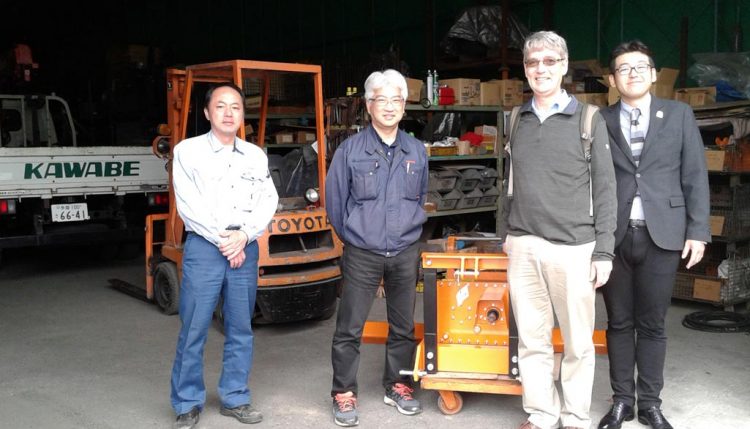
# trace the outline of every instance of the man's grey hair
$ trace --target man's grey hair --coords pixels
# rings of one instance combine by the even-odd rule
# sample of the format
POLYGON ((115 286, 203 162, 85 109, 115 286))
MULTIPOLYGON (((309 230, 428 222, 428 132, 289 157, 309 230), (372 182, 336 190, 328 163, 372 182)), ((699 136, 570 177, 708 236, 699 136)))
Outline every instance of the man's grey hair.
POLYGON ((408 96, 408 89, 406 81, 403 75, 397 71, 392 69, 389 69, 381 72, 377 71, 370 74, 365 83, 365 99, 368 100, 372 98, 375 91, 388 86, 392 86, 400 89, 401 95, 405 100, 408 96))
POLYGON ((568 51, 565 39, 560 36, 556 33, 551 31, 538 31, 528 36, 525 40, 523 48, 523 53, 524 61, 532 50, 545 49, 549 49, 555 51, 564 59, 568 59, 568 51))

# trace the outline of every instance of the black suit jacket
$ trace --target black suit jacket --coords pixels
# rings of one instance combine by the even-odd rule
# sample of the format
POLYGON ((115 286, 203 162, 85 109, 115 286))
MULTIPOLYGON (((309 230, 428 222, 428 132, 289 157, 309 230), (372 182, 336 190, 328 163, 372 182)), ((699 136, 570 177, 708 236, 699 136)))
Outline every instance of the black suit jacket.
POLYGON ((639 188, 648 231, 657 246, 667 250, 682 250, 686 239, 709 242, 711 238, 709 224, 710 205, 708 179, 702 140, 691 108, 684 103, 652 97, 649 127, 638 167, 636 167, 628 142, 622 132, 620 124, 621 107, 619 102, 600 111, 606 122, 612 146, 611 151, 614 164, 617 183, 618 215, 615 235, 616 245, 620 244, 626 232, 633 199, 639 188))

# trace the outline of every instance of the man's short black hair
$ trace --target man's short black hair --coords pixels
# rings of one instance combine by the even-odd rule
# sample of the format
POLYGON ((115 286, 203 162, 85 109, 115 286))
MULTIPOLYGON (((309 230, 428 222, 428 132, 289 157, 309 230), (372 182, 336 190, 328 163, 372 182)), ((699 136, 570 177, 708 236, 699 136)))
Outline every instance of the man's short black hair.
POLYGON ((243 108, 244 108, 244 100, 245 96, 241 88, 234 83, 229 81, 225 81, 227 82, 222 82, 214 84, 208 89, 205 95, 204 106, 207 110, 212 95, 215 90, 223 87, 227 87, 235 90, 240 96, 243 108))
POLYGON ((639 52, 647 56, 649 60, 649 64, 653 67, 655 67, 651 50, 642 42, 638 39, 625 42, 620 44, 613 49, 611 53, 609 67, 611 72, 614 73, 616 66, 616 58, 624 54, 632 52, 639 52))

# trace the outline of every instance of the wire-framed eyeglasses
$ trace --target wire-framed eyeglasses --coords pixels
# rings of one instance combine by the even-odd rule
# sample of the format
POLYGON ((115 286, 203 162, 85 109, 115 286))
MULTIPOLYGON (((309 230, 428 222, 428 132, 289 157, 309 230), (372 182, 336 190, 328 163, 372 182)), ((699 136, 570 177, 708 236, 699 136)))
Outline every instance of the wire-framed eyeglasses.
POLYGON ((384 96, 373 97, 367 100, 374 103, 379 107, 384 107, 389 104, 389 103, 395 107, 401 107, 405 100, 401 97, 393 97, 389 98, 384 96))
POLYGON ((626 76, 630 75, 633 70, 635 70, 637 74, 643 74, 649 71, 653 67, 649 64, 641 63, 634 66, 630 66, 629 64, 624 64, 619 67, 614 71, 621 76, 626 76))
POLYGON ((536 59, 529 59, 524 61, 525 66, 530 69, 538 67, 540 63, 544 64, 547 67, 551 67, 564 60, 564 58, 543 58, 542 60, 536 59))

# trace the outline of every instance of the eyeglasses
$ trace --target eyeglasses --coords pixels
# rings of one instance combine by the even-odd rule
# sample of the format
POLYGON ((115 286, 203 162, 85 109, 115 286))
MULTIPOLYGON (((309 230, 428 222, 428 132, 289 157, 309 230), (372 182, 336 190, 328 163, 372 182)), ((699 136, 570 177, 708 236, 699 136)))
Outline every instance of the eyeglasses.
POLYGON ((621 76, 629 76, 634 69, 638 74, 643 74, 647 72, 652 66, 649 64, 642 63, 635 66, 630 66, 629 64, 625 64, 614 70, 621 76))
POLYGON ((404 101, 403 97, 396 97, 388 98, 384 96, 380 96, 368 99, 368 101, 373 102, 379 107, 384 107, 390 103, 395 107, 401 107, 404 101))
POLYGON ((540 62, 544 64, 547 67, 551 67, 564 60, 564 58, 543 58, 542 60, 534 59, 529 59, 524 61, 525 66, 531 69, 535 68, 539 66, 540 62))

